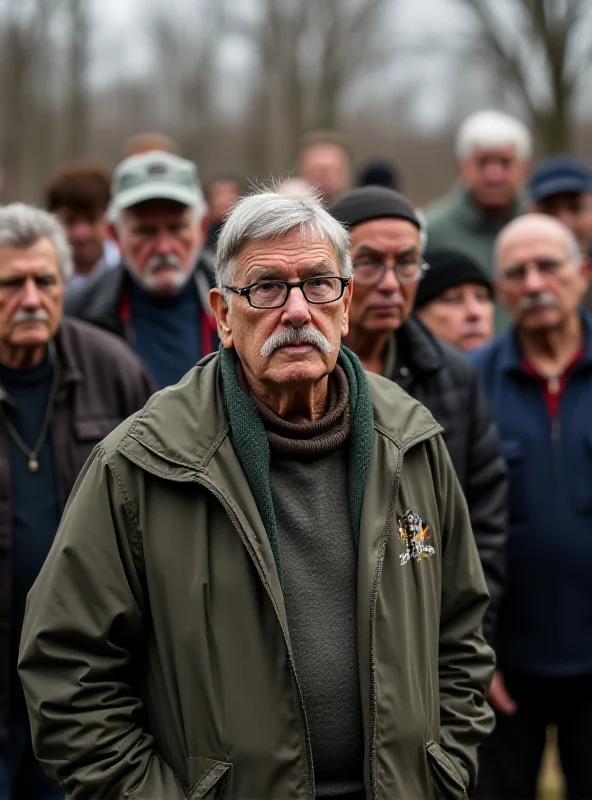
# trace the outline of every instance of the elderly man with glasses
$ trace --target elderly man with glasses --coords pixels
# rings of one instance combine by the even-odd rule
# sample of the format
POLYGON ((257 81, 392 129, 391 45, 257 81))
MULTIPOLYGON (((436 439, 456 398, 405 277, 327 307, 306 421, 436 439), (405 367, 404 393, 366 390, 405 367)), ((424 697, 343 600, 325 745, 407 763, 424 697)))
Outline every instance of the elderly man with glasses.
POLYGON ((493 654, 480 633, 487 594, 462 492, 447 455, 439 426, 427 410, 389 381, 365 373, 357 357, 339 344, 347 331, 352 285, 347 233, 314 198, 263 193, 238 201, 218 239, 217 287, 210 296, 223 346, 102 443, 88 462, 66 514, 53 551, 31 595, 19 665, 29 703, 36 752, 48 770, 68 788, 70 799, 126 796, 147 800, 217 797, 238 800, 329 797, 348 798, 465 798, 474 783, 476 747, 491 730, 492 713, 484 699, 493 671, 493 654))
POLYGON ((569 798, 592 798, 592 593, 589 585, 592 568, 592 323, 580 307, 590 276, 588 262, 583 259, 575 236, 558 219, 531 213, 510 223, 500 234, 496 247, 498 293, 513 321, 512 329, 472 356, 492 404, 510 471, 510 514, 507 587, 500 610, 497 640, 498 669, 490 695, 498 717, 497 730, 483 748, 481 798, 534 798, 548 724, 556 725, 559 752, 569 798))
POLYGON ((488 403, 474 371, 461 353, 435 337, 412 313, 419 282, 429 266, 423 261, 422 252, 425 238, 419 216, 406 198, 393 190, 382 187, 366 187, 352 190, 328 210, 350 230, 354 280, 347 345, 359 356, 365 368, 392 380, 427 407, 444 429, 444 438, 468 505, 473 530, 491 598, 484 622, 484 632, 489 642, 493 640, 497 608, 503 591, 506 529, 506 470, 488 403))

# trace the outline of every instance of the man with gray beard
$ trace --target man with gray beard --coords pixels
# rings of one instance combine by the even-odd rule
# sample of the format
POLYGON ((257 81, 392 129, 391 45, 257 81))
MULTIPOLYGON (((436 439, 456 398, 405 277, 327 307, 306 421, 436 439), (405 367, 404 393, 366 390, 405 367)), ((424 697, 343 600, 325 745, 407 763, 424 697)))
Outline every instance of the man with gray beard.
POLYGON ((496 246, 496 289, 513 321, 513 328, 471 358, 482 378, 499 428, 510 473, 510 524, 505 595, 499 612, 496 645, 498 666, 489 697, 498 717, 495 732, 480 750, 480 799, 534 798, 548 724, 557 726, 560 757, 567 784, 568 798, 592 798, 592 592, 589 585, 592 568, 592 322, 579 308, 589 281, 589 268, 572 233, 555 218, 531 213, 512 222, 501 231, 496 246))
POLYGON ((152 392, 149 378, 140 361, 121 340, 78 320, 62 319, 63 288, 72 273, 72 258, 64 229, 51 214, 19 203, 0 208, 0 799, 9 800, 53 800, 64 796, 62 789, 45 775, 33 755, 25 702, 16 667, 26 597, 50 549, 63 510, 79 472, 95 444, 146 401, 152 392))
POLYGON ((203 248, 208 224, 205 202, 194 163, 164 151, 151 151, 130 157, 121 162, 114 172, 110 210, 111 232, 121 251, 122 263, 119 267, 91 278, 82 287, 72 290, 66 297, 65 312, 106 329, 126 339, 146 365, 159 388, 176 383, 198 360, 218 347, 215 323, 208 296, 214 277, 213 257, 203 248))

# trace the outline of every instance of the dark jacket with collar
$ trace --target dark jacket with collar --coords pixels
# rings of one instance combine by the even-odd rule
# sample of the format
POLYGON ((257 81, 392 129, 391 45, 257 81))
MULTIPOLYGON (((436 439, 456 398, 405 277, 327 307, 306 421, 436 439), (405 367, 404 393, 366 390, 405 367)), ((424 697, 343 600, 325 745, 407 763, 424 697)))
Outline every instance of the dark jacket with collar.
MULTIPOLYGON (((123 306, 130 284, 131 278, 124 264, 92 276, 82 285, 67 291, 64 302, 64 311, 67 316, 75 317, 102 328, 123 338, 131 344, 133 343, 133 326, 126 320, 123 306)), ((214 260, 209 251, 203 250, 196 265, 195 278, 201 310, 202 352, 204 356, 217 349, 218 340, 215 320, 209 304, 209 292, 214 284, 214 260)))
POLYGON ((584 356, 570 373, 560 400, 559 413, 553 422, 548 411, 539 381, 527 372, 514 328, 471 356, 482 378, 498 425, 510 471, 510 523, 508 545, 508 574, 505 598, 500 610, 497 644, 500 664, 518 668, 531 673, 564 677, 592 673, 592 594, 589 589, 592 567, 592 319, 584 315, 583 320, 586 340, 584 356))
POLYGON ((489 642, 493 639, 498 608, 504 588, 507 521, 506 505, 507 493, 507 474, 494 421, 477 375, 464 354, 434 337, 424 324, 412 316, 396 333, 397 363, 394 374, 388 376, 429 409, 439 423, 443 426, 445 441, 468 504, 473 531, 491 598, 490 605, 484 619, 484 632, 489 642))
MULTIPOLYGON (((59 484, 60 503, 63 508, 81 469, 94 446, 123 420, 143 406, 153 391, 151 381, 141 363, 128 347, 116 338, 80 321, 64 319, 55 339, 57 356, 61 371, 60 383, 49 434, 52 441, 59 484)), ((0 385, 0 742, 6 741, 9 705, 11 597, 12 563, 12 525, 9 444, 4 415, 10 414, 10 399, 0 385)))

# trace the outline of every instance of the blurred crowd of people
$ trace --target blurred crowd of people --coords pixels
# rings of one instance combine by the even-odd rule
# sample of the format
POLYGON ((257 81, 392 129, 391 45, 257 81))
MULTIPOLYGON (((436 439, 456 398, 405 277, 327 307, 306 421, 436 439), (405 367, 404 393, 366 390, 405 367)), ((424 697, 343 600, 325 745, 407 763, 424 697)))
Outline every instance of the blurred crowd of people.
MULTIPOLYGON (((585 163, 562 153, 533 164, 533 138, 523 123, 495 110, 472 114, 458 129, 455 150, 459 178, 448 194, 422 209, 401 192, 401 167, 380 159, 363 166, 356 180, 348 142, 335 132, 313 132, 303 139, 294 174, 273 188, 278 195, 317 199, 348 232, 354 280, 345 345, 358 356, 365 370, 388 378, 426 406, 443 428, 449 456, 463 491, 490 598, 482 630, 496 654, 497 666, 489 694, 498 725, 480 748, 480 777, 473 796, 491 800, 534 798, 548 726, 555 725, 569 799, 592 798, 592 777, 587 762, 592 749, 592 600, 587 581, 592 562, 592 322, 588 315, 592 246, 592 173, 585 163)), ((243 175, 218 175, 202 185, 199 175, 205 168, 184 158, 170 137, 146 133, 130 138, 113 172, 104 165, 84 162, 67 163, 48 181, 38 208, 17 202, 0 208, 0 800, 54 800, 65 792, 44 773, 33 754, 26 704, 16 667, 27 596, 48 554, 68 498, 92 449, 159 390, 176 384, 200 360, 219 349, 221 335, 209 294, 216 286, 217 243, 226 218, 239 199, 253 191, 243 175)))

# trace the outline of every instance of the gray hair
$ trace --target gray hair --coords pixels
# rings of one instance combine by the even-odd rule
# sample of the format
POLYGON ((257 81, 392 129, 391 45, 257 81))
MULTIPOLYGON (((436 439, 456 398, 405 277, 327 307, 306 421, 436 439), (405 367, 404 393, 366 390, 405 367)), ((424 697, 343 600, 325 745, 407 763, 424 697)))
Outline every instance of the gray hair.
POLYGON ((466 118, 459 128, 456 138, 455 147, 456 156, 459 162, 469 158, 474 148, 497 148, 511 146, 515 146, 518 159, 523 160, 530 158, 532 151, 532 137, 527 127, 520 121, 508 115, 496 110, 484 110, 475 113, 466 118))
POLYGON ((286 196, 273 191, 263 191, 241 199, 232 209, 221 231, 218 242, 216 269, 217 286, 221 288, 232 283, 236 266, 236 257, 243 245, 250 241, 276 239, 297 229, 305 236, 327 242, 333 246, 342 276, 351 277, 353 272, 349 248, 349 234, 324 208, 312 192, 301 196, 286 196))
POLYGON ((580 269, 584 262, 581 250, 574 234, 565 224, 555 217, 537 213, 528 213, 517 217, 506 225, 498 234, 495 240, 493 253, 495 269, 498 273, 500 270, 500 246, 506 234, 516 228, 518 228, 529 222, 539 223, 544 222, 561 234, 567 247, 569 260, 574 262, 576 269, 580 269))
POLYGON ((33 245, 43 238, 48 238, 54 246, 57 254, 58 264, 63 281, 66 285, 73 274, 73 264, 71 250, 64 228, 55 216, 42 209, 22 203, 13 203, 0 207, 0 247, 25 248, 33 245))

